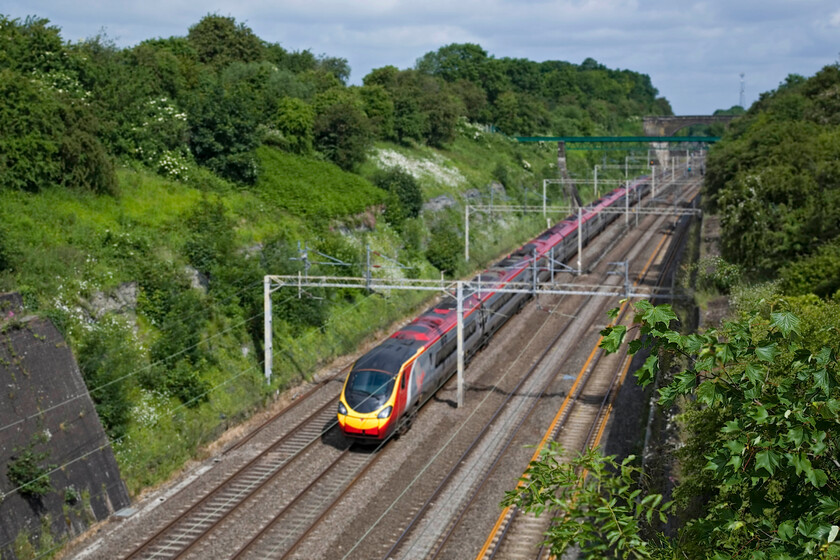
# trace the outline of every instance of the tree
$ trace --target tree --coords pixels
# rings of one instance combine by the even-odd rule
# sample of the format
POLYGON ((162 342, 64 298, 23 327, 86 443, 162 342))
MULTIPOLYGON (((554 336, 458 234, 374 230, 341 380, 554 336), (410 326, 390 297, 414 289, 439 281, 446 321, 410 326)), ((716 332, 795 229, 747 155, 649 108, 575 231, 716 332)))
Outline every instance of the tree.
POLYGON ((373 181, 376 186, 394 195, 394 197, 387 202, 386 219, 399 230, 404 220, 419 216, 423 204, 422 192, 419 185, 413 176, 398 168, 393 168, 386 171, 382 171, 375 176, 373 181))
POLYGON ((351 170, 364 161, 371 142, 370 126, 363 111, 355 105, 347 102, 340 102, 326 107, 316 116, 314 127, 314 135, 316 148, 337 165, 345 170, 351 170))
POLYGON ((236 61, 243 62, 252 62, 260 59, 263 52, 262 43, 250 28, 241 23, 237 24, 233 17, 227 17, 216 14, 208 14, 189 29, 188 38, 195 49, 201 62, 209 64, 219 68, 236 61))
POLYGON ((453 82, 462 79, 476 83, 480 81, 482 66, 488 58, 488 54, 480 45, 469 43, 460 44, 454 43, 440 48, 436 51, 427 53, 417 61, 415 68, 422 73, 438 76, 449 82, 453 82))
POLYGON ((314 134, 313 130, 315 115, 313 108, 302 100, 290 97, 286 97, 279 102, 275 120, 276 127, 282 133, 287 144, 286 148, 291 152, 299 154, 309 154, 312 150, 314 134))
POLYGON ((238 84, 233 85, 228 89, 212 80, 207 80, 201 87, 189 111, 190 139, 190 148, 197 161, 223 176, 244 183, 253 183, 257 176, 257 167, 251 151, 259 144, 256 129, 257 122, 254 108, 249 102, 249 93, 238 84))
MULTIPOLYGON (((660 374, 660 361, 681 358, 686 367, 659 390, 659 404, 670 407, 678 398, 686 398, 688 438, 681 456, 685 480, 674 495, 685 506, 690 497, 701 496, 706 500, 701 513, 684 526, 680 545, 690 557, 704 556, 714 549, 716 558, 835 558, 840 552, 837 540, 840 522, 840 471, 835 464, 840 448, 840 370, 837 359, 840 342, 836 328, 826 331, 824 323, 806 324, 781 301, 753 311, 738 320, 700 334, 683 335, 669 328, 676 316, 668 305, 654 306, 644 301, 637 304, 635 322, 642 338, 629 342, 630 353, 651 352, 636 377, 645 386, 660 374)), ((602 347, 615 352, 623 342, 629 329, 619 325, 604 329, 602 347)), ((799 312, 809 312, 807 304, 799 312)))

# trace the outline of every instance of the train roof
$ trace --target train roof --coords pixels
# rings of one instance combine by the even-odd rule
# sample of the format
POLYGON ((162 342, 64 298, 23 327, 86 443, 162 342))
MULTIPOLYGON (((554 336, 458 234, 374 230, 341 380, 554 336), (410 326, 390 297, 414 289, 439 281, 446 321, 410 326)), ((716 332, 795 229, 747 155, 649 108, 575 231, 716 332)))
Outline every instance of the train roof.
MULTIPOLYGON (((478 293, 471 291, 474 287, 465 292, 464 309, 465 315, 469 315, 479 304, 479 297, 483 300, 490 297, 494 291, 493 285, 502 285, 515 279, 526 267, 530 266, 534 251, 541 257, 565 238, 576 231, 578 224, 577 216, 569 216, 500 260, 475 277, 472 281, 487 285, 478 293)), ((361 358, 357 363, 357 367, 370 367, 374 369, 382 369, 371 365, 379 359, 379 354, 374 353, 381 348, 388 348, 382 351, 390 358, 399 357, 400 365, 412 357, 421 346, 431 344, 455 325, 456 321, 455 311, 456 303, 453 297, 447 296, 390 337, 387 343, 373 350, 361 358)), ((584 222, 594 218, 601 209, 610 205, 626 193, 626 189, 635 189, 644 182, 645 178, 629 183, 626 187, 619 187, 586 206, 582 215, 584 222)))
POLYGON ((384 371, 396 375, 402 365, 411 358, 422 345, 418 340, 391 337, 359 358, 354 365, 353 370, 367 370, 365 369, 384 371))

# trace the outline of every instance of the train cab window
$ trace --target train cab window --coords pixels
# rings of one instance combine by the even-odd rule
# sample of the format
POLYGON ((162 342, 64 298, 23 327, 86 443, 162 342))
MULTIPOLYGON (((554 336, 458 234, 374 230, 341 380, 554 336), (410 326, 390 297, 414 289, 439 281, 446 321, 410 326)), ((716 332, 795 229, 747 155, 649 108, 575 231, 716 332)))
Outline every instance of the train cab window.
POLYGON ((357 412, 364 413, 373 412, 385 404, 393 391, 394 383, 394 375, 387 372, 376 370, 352 370, 348 378, 345 389, 345 399, 350 407, 357 412))

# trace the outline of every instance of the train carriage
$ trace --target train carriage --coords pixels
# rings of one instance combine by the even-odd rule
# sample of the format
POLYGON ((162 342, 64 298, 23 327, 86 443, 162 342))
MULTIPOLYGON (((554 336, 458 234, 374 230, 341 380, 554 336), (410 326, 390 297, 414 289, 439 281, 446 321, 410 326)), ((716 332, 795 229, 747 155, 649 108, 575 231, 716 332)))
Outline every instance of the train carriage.
MULTIPOLYGON (((346 436, 363 441, 376 442, 408 429, 418 409, 455 373, 457 364, 456 303, 453 297, 447 297, 357 360, 346 379, 338 403, 338 424, 346 436)), ((548 258, 563 261, 577 253, 578 235, 582 236, 581 242, 584 246, 616 218, 618 214, 602 212, 608 208, 624 208, 626 195, 632 205, 648 191, 647 178, 642 178, 627 186, 616 189, 583 209, 580 218, 571 216, 561 221, 492 266, 473 279, 473 287, 464 293, 464 342, 465 362, 474 355, 506 321, 527 302, 530 294, 495 291, 509 282, 531 282, 536 257, 539 280, 544 281, 549 277, 548 258), (481 285, 481 292, 470 291, 477 285, 481 285)))

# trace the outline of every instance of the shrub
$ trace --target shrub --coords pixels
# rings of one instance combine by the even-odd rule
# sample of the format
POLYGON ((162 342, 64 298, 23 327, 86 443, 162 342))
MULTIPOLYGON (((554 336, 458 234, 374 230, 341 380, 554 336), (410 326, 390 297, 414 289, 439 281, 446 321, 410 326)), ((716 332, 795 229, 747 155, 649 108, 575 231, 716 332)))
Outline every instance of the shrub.
POLYGON ((370 125, 363 111, 353 104, 343 102, 331 105, 317 115, 314 125, 314 134, 315 144, 318 150, 334 163, 345 170, 352 170, 366 159, 366 153, 371 143, 370 125))
POLYGON ((729 294, 734 286, 740 282, 741 278, 741 270, 739 266, 729 263, 720 257, 705 257, 695 265, 698 271, 698 284, 701 289, 711 290, 715 290, 722 294, 729 294))
POLYGON ((833 295, 840 287, 840 239, 835 239, 834 241, 823 246, 813 255, 793 262, 787 265, 780 271, 781 285, 783 292, 790 295, 800 295, 812 293, 824 298, 833 295))
POLYGON ((421 188, 413 176, 398 168, 394 168, 380 172, 374 177, 374 185, 391 194, 386 201, 385 219, 399 231, 404 221, 409 218, 416 218, 420 213, 423 201, 421 188))
POLYGON ((50 492, 52 488, 48 473, 55 468, 55 465, 45 465, 41 464, 50 457, 48 451, 35 451, 36 445, 46 442, 46 437, 38 434, 26 447, 14 447, 14 453, 7 467, 7 477, 15 487, 19 487, 20 494, 27 497, 38 498, 50 492))
POLYGON ((288 151, 298 154, 307 154, 311 152, 314 137, 313 130, 315 115, 312 107, 300 99, 285 97, 279 103, 275 119, 276 127, 282 134, 285 140, 288 151))
POLYGON ((439 270, 446 273, 451 277, 457 276, 460 272, 464 265, 462 237, 460 231, 452 224, 443 222, 434 226, 431 231, 431 237, 426 252, 426 256, 430 263, 439 270))
POLYGON ((76 349, 79 364, 85 381, 95 405, 97 413, 108 435, 114 440, 123 436, 130 421, 131 406, 130 392, 134 384, 134 378, 128 375, 137 369, 143 361, 141 354, 133 342, 134 337, 129 327, 112 318, 108 318, 85 330, 82 339, 76 349))

